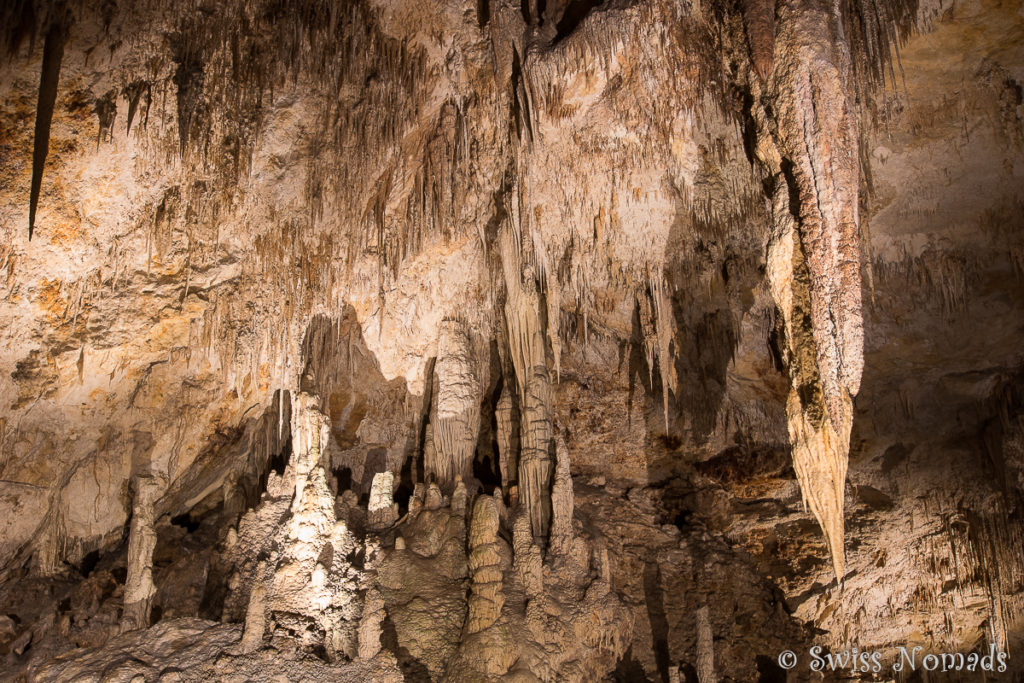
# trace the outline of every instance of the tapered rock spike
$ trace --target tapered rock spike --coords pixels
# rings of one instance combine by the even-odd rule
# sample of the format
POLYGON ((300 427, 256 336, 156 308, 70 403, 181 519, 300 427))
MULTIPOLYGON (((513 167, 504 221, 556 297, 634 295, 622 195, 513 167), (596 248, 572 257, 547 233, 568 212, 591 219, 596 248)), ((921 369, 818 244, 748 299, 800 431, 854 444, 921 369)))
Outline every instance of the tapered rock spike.
POLYGON ((45 38, 35 125, 33 159, 29 214, 29 241, 32 238, 45 163, 48 155, 51 124, 56 100, 58 85, 67 33, 67 27, 59 19, 50 26, 45 38))

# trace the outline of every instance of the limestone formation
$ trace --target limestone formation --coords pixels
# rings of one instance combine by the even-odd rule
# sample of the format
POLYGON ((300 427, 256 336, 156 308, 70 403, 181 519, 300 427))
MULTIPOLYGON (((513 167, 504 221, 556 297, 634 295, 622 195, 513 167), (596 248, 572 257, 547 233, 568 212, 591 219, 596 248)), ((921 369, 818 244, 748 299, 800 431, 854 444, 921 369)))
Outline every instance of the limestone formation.
POLYGON ((505 601, 502 589, 502 573, 498 533, 500 519, 494 499, 488 496, 478 496, 474 502, 469 530, 468 544, 469 550, 468 560, 471 582, 466 629, 467 633, 476 633, 490 627, 497 620, 505 601))
POLYGON ((697 645, 696 670, 699 683, 715 683, 717 679, 714 660, 714 637, 709 617, 709 606, 705 605, 696 610, 697 645))
POLYGON ((637 0, 623 1, 205 0, 198 2, 11 0, 0 3, 0 572, 0 679, 35 681, 307 680, 384 681, 813 680, 804 652, 881 652, 883 671, 823 674, 885 678, 900 643, 934 653, 1014 653, 1005 672, 973 672, 989 679, 1024 675, 1024 380, 1024 19, 1019 2, 991 0, 637 0), (778 668, 785 649, 802 655, 793 671, 778 668))
POLYGON ((267 571, 264 563, 259 564, 255 573, 255 580, 250 592, 249 602, 245 619, 245 626, 240 644, 240 650, 242 654, 249 654, 261 647, 266 629, 266 616, 267 612, 266 597, 266 590, 264 582, 267 571))
POLYGON ((472 473, 471 467, 476 445, 479 422, 481 391, 476 372, 471 341, 463 325, 455 320, 446 320, 442 325, 438 340, 438 353, 435 371, 438 382, 436 415, 432 433, 434 446, 432 460, 425 460, 425 471, 434 475, 438 483, 447 487, 454 483, 456 477, 469 477, 472 473))
POLYGON ((550 540, 550 545, 553 551, 564 555, 572 547, 574 536, 573 527, 574 497, 568 450, 563 437, 559 436, 556 440, 556 467, 551 491, 552 505, 552 522, 550 540))
POLYGON ((394 474, 389 471, 374 474, 369 498, 367 523, 370 529, 381 530, 391 526, 398 518, 398 505, 393 502, 394 474))
POLYGON ((124 592, 124 606, 121 624, 121 632, 145 628, 149 627, 151 601, 156 589, 153 579, 153 554, 157 540, 154 524, 156 516, 156 504, 162 492, 162 485, 156 477, 148 476, 138 476, 133 482, 132 519, 129 538, 127 575, 124 592))
POLYGON ((540 322, 540 302, 532 270, 521 263, 520 248, 511 230, 504 229, 500 237, 500 252, 507 295, 504 313, 508 332, 508 342, 519 391, 522 410, 518 479, 521 498, 529 514, 533 535, 540 540, 546 538, 550 521, 550 492, 548 488, 552 466, 549 450, 552 434, 551 382, 545 346, 545 330, 540 322))
POLYGON ((512 449, 513 439, 512 435, 514 427, 513 420, 513 405, 511 395, 507 386, 503 386, 495 411, 499 460, 502 488, 507 491, 510 482, 517 479, 517 470, 515 454, 512 449))
MULTIPOLYGON (((358 658, 369 660, 376 656, 381 651, 381 642, 382 624, 385 617, 384 606, 384 600, 380 593, 377 589, 371 589, 365 597, 363 607, 363 614, 360 620, 358 631, 358 658)), ((398 546, 399 537, 396 541, 396 551, 398 546)), ((404 540, 401 545, 404 549, 404 540)))

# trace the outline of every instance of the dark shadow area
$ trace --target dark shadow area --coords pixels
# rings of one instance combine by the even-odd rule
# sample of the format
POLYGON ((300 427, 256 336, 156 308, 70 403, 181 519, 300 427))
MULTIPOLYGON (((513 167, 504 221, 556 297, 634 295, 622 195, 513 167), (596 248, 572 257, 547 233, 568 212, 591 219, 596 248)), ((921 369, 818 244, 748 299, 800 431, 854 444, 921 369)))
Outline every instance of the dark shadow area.
POLYGON ((386 616, 382 624, 382 632, 380 638, 381 646, 395 655, 403 674, 405 681, 412 683, 430 683, 431 679, 429 671, 425 665, 417 659, 404 647, 399 644, 397 632, 390 616, 386 616))
POLYGON ((756 658, 756 663, 758 671, 758 683, 787 683, 787 671, 781 668, 773 657, 759 654, 756 658))
POLYGON ((657 562, 649 561, 645 563, 643 584, 645 601, 652 634, 653 649, 659 675, 664 683, 668 683, 670 659, 668 640, 669 626, 665 610, 664 599, 661 583, 661 574, 660 567, 657 562))
POLYGON ((615 683, 646 683, 651 680, 647 676, 641 664, 634 658, 631 645, 630 647, 619 661, 610 678, 615 683))
POLYGON ((572 33, 585 18, 594 10, 604 4, 604 0, 570 0, 556 26, 556 37, 554 41, 556 43, 562 40, 572 33))

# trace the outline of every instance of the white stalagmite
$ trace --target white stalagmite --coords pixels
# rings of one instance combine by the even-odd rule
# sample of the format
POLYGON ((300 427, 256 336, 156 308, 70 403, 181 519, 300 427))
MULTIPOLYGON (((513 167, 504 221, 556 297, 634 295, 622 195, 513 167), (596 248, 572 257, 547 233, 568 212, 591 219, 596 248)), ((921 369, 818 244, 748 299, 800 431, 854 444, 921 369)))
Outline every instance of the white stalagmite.
POLYGON ((513 551, 514 565, 527 596, 531 598, 539 596, 543 591, 543 559, 540 551, 532 536, 529 516, 520 510, 513 523, 513 551))
POLYGON ((293 469, 295 480, 295 495, 293 501, 293 507, 299 504, 309 474, 320 462, 322 454, 330 436, 330 420, 319 409, 319 402, 316 397, 307 393, 298 393, 292 396, 291 424, 292 446, 292 457, 289 464, 293 469))
POLYGON ((358 545, 345 523, 336 518, 334 497, 327 483, 327 476, 320 459, 330 439, 329 419, 319 409, 316 397, 301 392, 293 397, 292 408, 293 451, 285 475, 294 477, 294 495, 290 507, 291 516, 279 530, 273 570, 266 584, 266 613, 273 616, 277 626, 299 636, 310 646, 322 645, 331 659, 339 653, 351 658, 357 654, 357 628, 362 611, 358 594, 360 573, 347 561, 358 545))
POLYGON ((133 486, 134 492, 132 517, 129 540, 127 577, 124 592, 124 605, 120 628, 122 632, 148 628, 149 624, 151 601, 156 591, 152 576, 153 563, 152 556, 156 545, 157 535, 154 528, 155 516, 155 505, 163 490, 163 485, 153 476, 139 476, 134 479, 133 486))
POLYGON ((456 476, 469 477, 472 473, 472 462, 478 435, 482 389, 476 374, 472 344, 463 324, 456 320, 449 319, 442 322, 438 342, 438 352, 435 371, 438 383, 438 391, 435 424, 433 432, 434 454, 432 461, 426 461, 426 471, 434 474, 438 483, 443 487, 449 487, 454 481, 456 476))
POLYGON ((375 474, 372 481, 368 505, 368 512, 367 525, 372 530, 382 530, 392 525, 398 518, 398 505, 393 501, 394 473, 386 471, 375 474))

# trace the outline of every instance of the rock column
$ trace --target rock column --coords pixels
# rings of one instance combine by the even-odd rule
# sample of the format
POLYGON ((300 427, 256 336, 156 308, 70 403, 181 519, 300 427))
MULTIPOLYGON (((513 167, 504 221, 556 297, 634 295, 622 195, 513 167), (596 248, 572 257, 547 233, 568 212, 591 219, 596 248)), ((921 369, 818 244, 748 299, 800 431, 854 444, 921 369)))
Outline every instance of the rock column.
POLYGON ((156 545, 157 535, 154 527, 155 519, 155 504, 161 493, 163 488, 155 478, 148 476, 140 476, 135 479, 133 485, 134 493, 132 519, 130 528, 127 577, 124 593, 124 607, 120 628, 121 632, 147 628, 149 624, 151 601, 155 591, 152 573, 152 556, 156 545))

